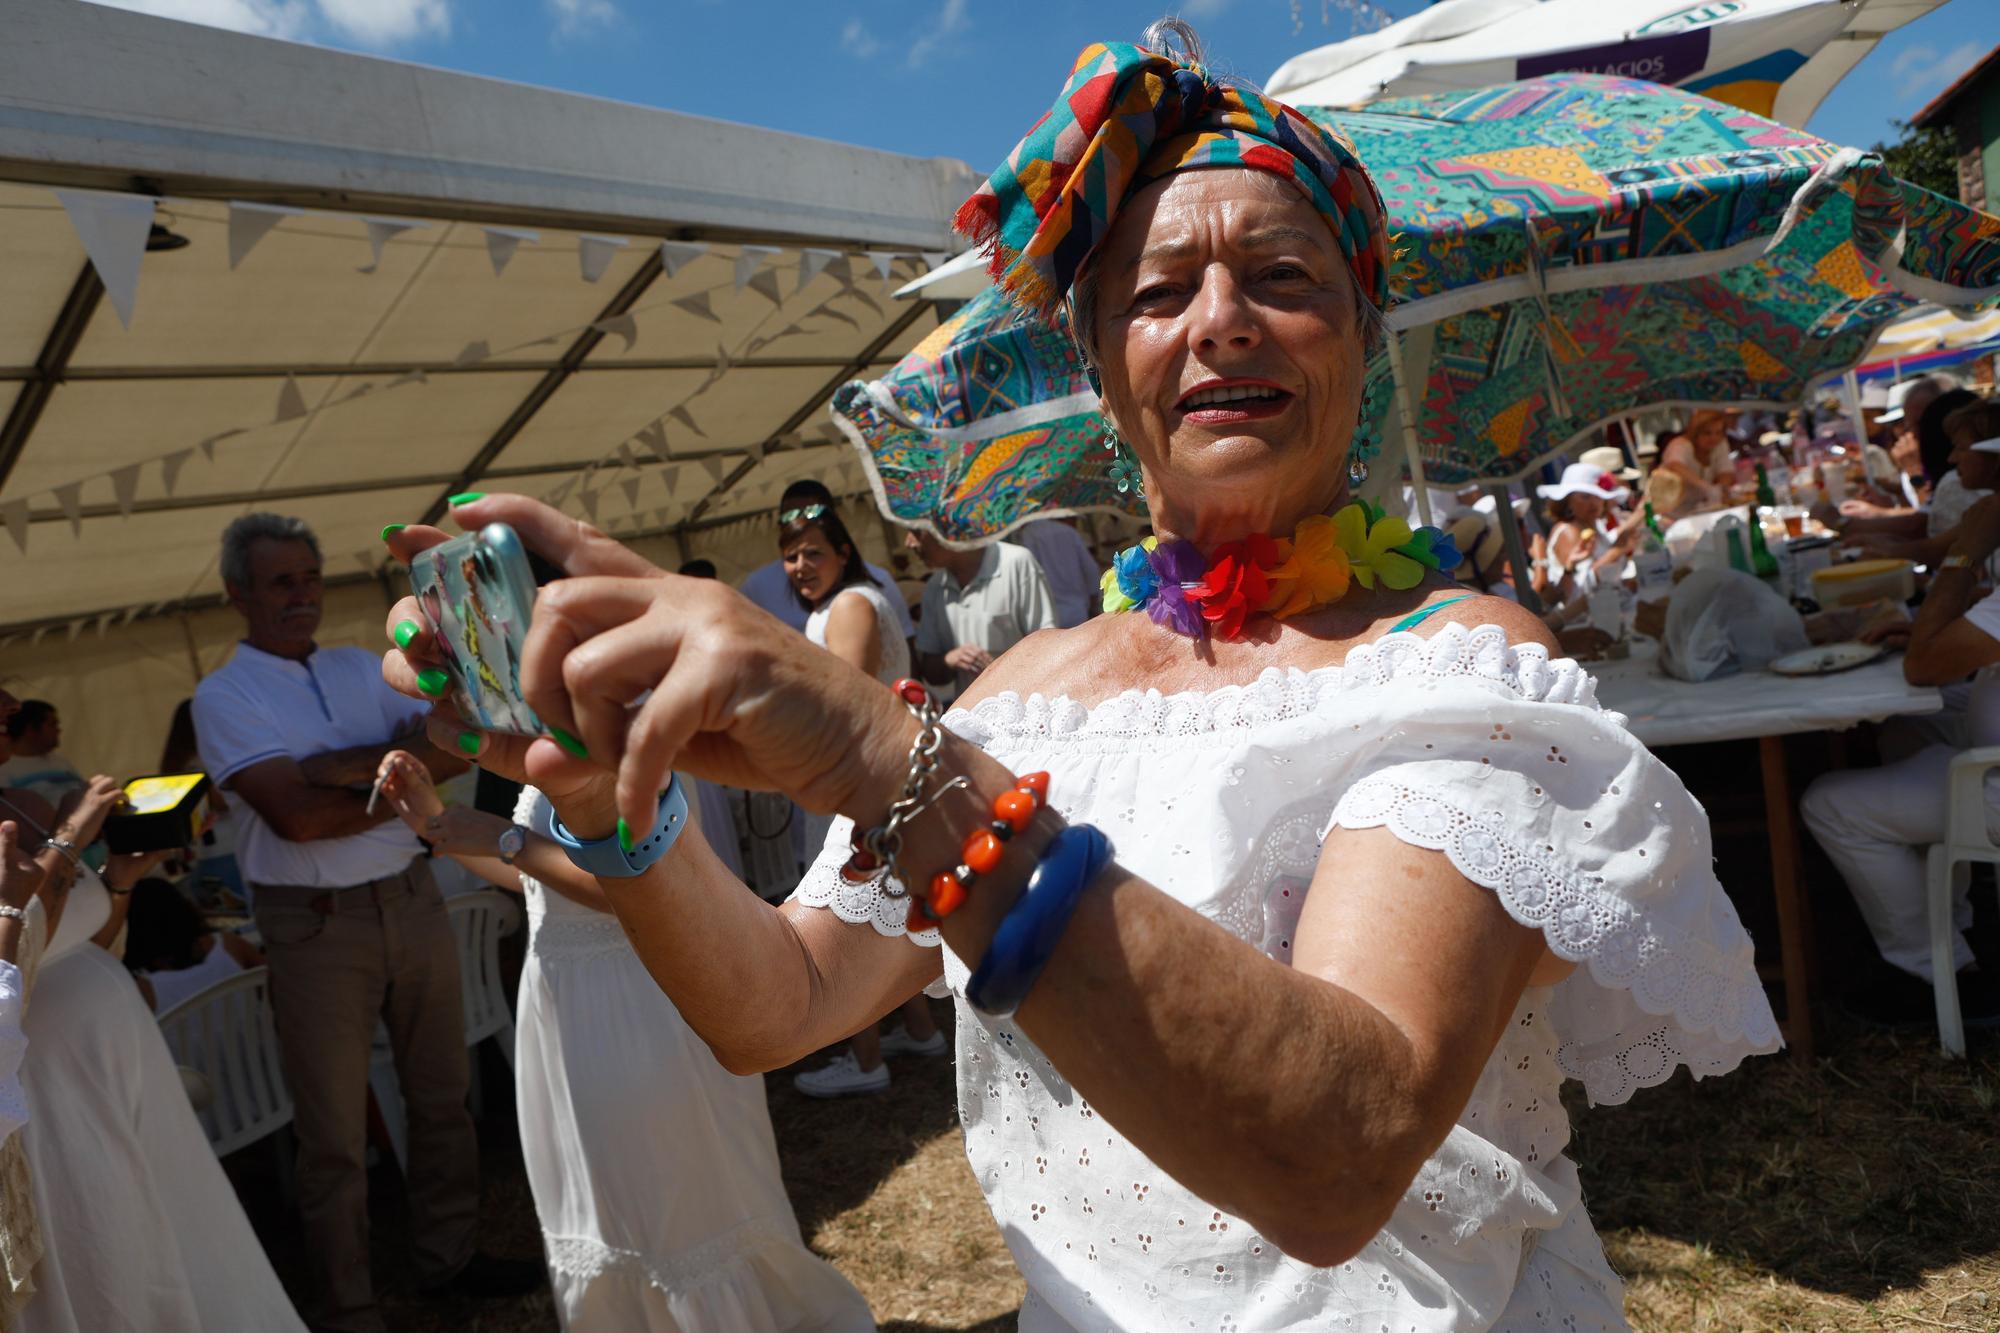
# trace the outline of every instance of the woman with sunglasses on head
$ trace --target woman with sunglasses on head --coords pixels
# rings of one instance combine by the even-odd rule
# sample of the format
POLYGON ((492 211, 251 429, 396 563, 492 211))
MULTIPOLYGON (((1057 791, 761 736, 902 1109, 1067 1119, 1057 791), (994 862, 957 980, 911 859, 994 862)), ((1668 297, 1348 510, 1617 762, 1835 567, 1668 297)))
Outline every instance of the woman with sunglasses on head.
MULTIPOLYGON (((778 540, 784 568, 797 602, 809 611, 805 631, 807 639, 887 685, 910 675, 911 658, 886 593, 872 577, 842 519, 829 505, 813 503, 782 513, 778 540)), ((902 1024, 884 1037, 872 1021, 853 1036, 849 1050, 821 1068, 798 1074, 793 1085, 808 1096, 828 1098, 886 1091, 892 1079, 884 1054, 942 1055, 948 1044, 931 1016, 926 998, 919 993, 901 1004, 902 1024)), ((817 857, 833 820, 830 814, 809 814, 806 825, 807 854, 817 857)))
MULTIPOLYGON (((1450 544, 1350 495, 1365 473, 1352 445, 1390 291, 1390 218, 1352 145, 1293 110, 1209 72, 1186 25, 1164 20, 1143 43, 1087 47, 1054 105, 958 216, 1022 318, 1064 317, 1099 379, 1104 411, 1141 482, 1155 538, 1118 554, 1097 618, 1021 640, 942 719, 925 693, 814 658, 782 626, 730 592, 666 575, 600 533, 524 497, 487 496, 453 511, 465 527, 503 519, 573 576, 545 590, 523 656, 523 693, 556 732, 536 739, 468 732, 447 705, 433 710, 433 732, 548 790, 567 855, 598 878, 648 969, 729 1068, 779 1068, 932 983, 957 1000, 959 1108, 967 1157, 1027 1284, 1021 1329, 1380 1329, 1422 1333, 1623 1329, 1621 1287, 1584 1208, 1561 1083, 1614 1103, 1686 1066, 1709 1076, 1779 1043, 1746 936, 1717 883, 1703 812, 1521 607, 1453 588, 1450 544), (744 895, 687 827, 681 770, 787 794, 845 818, 793 900, 776 909, 744 895)), ((385 658, 385 676, 408 693, 434 647, 419 637, 385 658)), ((400 558, 447 537, 413 526, 389 539, 400 558)))

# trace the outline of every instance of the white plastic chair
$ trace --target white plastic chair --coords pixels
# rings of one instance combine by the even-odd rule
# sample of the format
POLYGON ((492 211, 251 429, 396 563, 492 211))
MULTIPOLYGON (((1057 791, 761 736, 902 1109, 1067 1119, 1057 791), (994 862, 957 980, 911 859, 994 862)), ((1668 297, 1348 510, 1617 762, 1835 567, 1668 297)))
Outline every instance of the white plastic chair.
POLYGON ((268 969, 259 966, 234 975, 178 1003, 157 1018, 176 1064, 201 1075, 213 1095, 206 1105, 196 1104, 197 1116, 218 1157, 225 1156, 280 1129, 293 1119, 293 1105, 283 1075, 268 991, 268 969))
MULTIPOLYGON (((496 1040, 511 1069, 514 1062, 514 1027, 498 956, 498 940, 519 928, 525 916, 518 900, 498 889, 487 889, 448 897, 446 907, 458 948, 466 1045, 471 1048, 490 1037, 496 1040)), ((387 1029, 378 1024, 371 1052, 370 1085, 399 1165, 407 1163, 407 1121, 387 1029)))
POLYGON ((2000 865, 2000 847, 1989 834, 1989 810, 1984 783, 1989 772, 2000 768, 2000 746, 1971 749, 1955 757, 1950 765, 1945 842, 1930 847, 1927 860, 1928 913, 1931 937, 1934 991, 1941 1044, 1948 1057, 1964 1058, 1966 1044, 1956 978, 1956 929, 1953 906, 1967 884, 1974 861, 2000 865))

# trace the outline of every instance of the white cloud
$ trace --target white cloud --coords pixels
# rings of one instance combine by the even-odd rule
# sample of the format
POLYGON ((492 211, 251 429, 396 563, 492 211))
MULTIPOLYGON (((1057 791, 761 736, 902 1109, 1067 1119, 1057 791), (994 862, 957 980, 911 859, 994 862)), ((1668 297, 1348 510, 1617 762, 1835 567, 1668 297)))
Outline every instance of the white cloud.
POLYGON ((1910 104, 1925 100, 1941 91, 1953 80, 1970 68, 1988 49, 1976 41, 1965 41, 1941 54, 1930 44, 1918 44, 1899 53, 1891 63, 1889 73, 1896 86, 1896 96, 1901 103, 1910 104))
POLYGON ((839 41, 843 51, 863 60, 874 56, 881 48, 881 43, 859 18, 850 18, 842 28, 839 41))
POLYGON ((567 37, 578 35, 594 27, 612 25, 620 16, 614 0, 546 0, 556 17, 558 35, 567 37))
POLYGON ((378 47, 394 46, 425 36, 446 37, 450 30, 449 0, 316 0, 321 14, 336 31, 362 44, 378 47))
POLYGON ((256 35, 295 40, 304 36, 312 16, 309 0, 94 0, 112 7, 256 35))
POLYGON ((954 35, 969 26, 969 0, 943 0, 937 17, 929 23, 909 47, 907 62, 913 68, 922 65, 939 53, 954 35))

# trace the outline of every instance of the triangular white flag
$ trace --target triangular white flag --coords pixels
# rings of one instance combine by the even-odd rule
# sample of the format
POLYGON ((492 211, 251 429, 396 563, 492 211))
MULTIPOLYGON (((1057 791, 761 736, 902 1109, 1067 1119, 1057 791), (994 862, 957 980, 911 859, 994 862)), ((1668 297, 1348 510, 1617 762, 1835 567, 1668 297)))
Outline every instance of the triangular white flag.
POLYGON ((921 258, 927 272, 935 269, 944 264, 950 256, 944 252, 923 252, 921 258))
POLYGON ((262 238, 286 216, 299 216, 303 210, 289 206, 231 201, 229 205, 228 239, 229 267, 234 270, 262 238))
MULTIPOLYGON (((666 493, 669 499, 675 498, 679 483, 681 468, 677 465, 660 469, 660 473, 666 493)), ((25 505, 23 507, 25 522, 25 505)))
POLYGON ((798 271, 798 287, 801 291, 812 282, 814 278, 834 260, 839 257, 838 252, 823 249, 805 248, 801 253, 798 271))
POLYGON ((364 219, 372 258, 368 265, 357 270, 365 274, 377 272, 385 245, 390 239, 404 231, 429 225, 418 221, 369 217, 364 219))
POLYGON ((580 491, 577 498, 585 512, 589 522, 596 524, 598 520, 598 494, 596 490, 585 489, 580 491))
POLYGON ((626 469, 634 468, 638 466, 630 441, 620 442, 616 452, 619 467, 626 469))
POLYGON ((216 444, 243 432, 242 428, 233 428, 206 438, 198 443, 198 447, 208 462, 213 463, 216 444))
POLYGON ((67 642, 74 643, 88 619, 80 617, 69 622, 66 627, 67 642))
POLYGON ((683 404, 670 410, 669 415, 695 434, 705 439, 706 435, 697 424, 691 413, 683 404))
POLYGON ((780 290, 778 272, 774 269, 765 269, 752 277, 747 284, 748 289, 764 296, 775 305, 781 305, 783 300, 780 290))
POLYGON ((875 268, 879 280, 886 282, 889 279, 891 268, 897 257, 893 252, 869 251, 865 255, 875 268))
POLYGON ((718 342, 717 349, 716 370, 719 376, 728 372, 733 364, 732 356, 727 347, 718 342))
POLYGON ((662 241, 659 248, 665 273, 671 279, 687 264, 707 252, 707 245, 700 243, 662 241))
POLYGON ((748 451, 752 459, 761 462, 768 451, 768 442, 760 441, 751 444, 748 451))
POLYGON ((135 463, 115 469, 110 475, 115 501, 122 516, 129 517, 135 499, 141 464, 135 463))
POLYGON ((307 416, 307 407, 300 387, 292 374, 287 374, 279 395, 274 422, 283 422, 307 416))
POLYGON ((740 249, 734 270, 734 290, 741 291, 762 266, 765 259, 782 252, 777 248, 759 245, 744 245, 740 249))
MULTIPOLYGON (((395 377, 384 388, 392 389, 413 384, 422 385, 427 383, 427 372, 421 369, 413 369, 395 377)), ((474 348, 484 344, 469 344, 459 355, 464 356, 474 348)))
POLYGON ((496 277, 501 276, 522 243, 534 244, 539 242, 539 232, 510 228, 488 226, 483 228, 491 264, 496 277))
POLYGON ((26 552, 29 524, 29 503, 25 500, 15 500, 0 506, 0 520, 4 520, 8 533, 24 556, 26 552))
POLYGON ((665 430, 659 421, 655 420, 640 429, 635 437, 644 448, 656 458, 664 462, 671 456, 665 430))
POLYGON ((607 336, 616 335, 624 339, 624 352, 629 353, 635 344, 638 336, 638 328, 635 316, 629 312, 605 318, 594 323, 590 327, 607 336))
POLYGON ((122 626, 131 623, 140 613, 142 608, 136 605, 126 607, 120 616, 118 623, 122 626))
POLYGON ((193 449, 184 449, 165 455, 160 459, 164 488, 167 495, 172 496, 180 471, 192 456, 193 449))
POLYGON ((343 403, 363 397, 373 392, 377 386, 371 381, 365 381, 356 386, 333 401, 337 403, 343 403))
POLYGON ((628 508, 637 509, 638 494, 642 478, 635 476, 622 479, 620 484, 627 500, 628 508))
POLYGON ((617 252, 629 243, 625 238, 585 235, 579 237, 578 244, 579 263, 581 275, 586 282, 595 283, 604 275, 617 252))
POLYGON ((724 458, 711 456, 700 460, 702 466, 708 473, 714 486, 722 485, 725 470, 724 458))
POLYGON ((80 500, 80 483, 74 482, 54 488, 53 493, 69 522, 74 536, 80 537, 81 527, 80 500))
POLYGON ((151 196, 58 188, 56 192, 122 324, 129 329, 139 276, 156 202, 151 196))
POLYGON ((703 291, 684 297, 672 299, 672 304, 695 315, 718 323, 722 322, 719 316, 714 313, 709 292, 703 291))
MULTIPOLYGON (((454 359, 453 366, 460 368, 467 368, 481 363, 489 358, 491 354, 490 347, 487 341, 482 339, 471 342, 465 345, 454 359)), ((419 376, 422 372, 410 372, 419 376)))

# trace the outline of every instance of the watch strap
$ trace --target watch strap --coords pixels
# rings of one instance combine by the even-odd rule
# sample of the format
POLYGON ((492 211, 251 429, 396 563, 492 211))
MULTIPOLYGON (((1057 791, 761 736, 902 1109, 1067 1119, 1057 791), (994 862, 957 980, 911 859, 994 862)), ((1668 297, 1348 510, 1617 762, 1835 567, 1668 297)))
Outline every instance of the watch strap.
POLYGON ((1945 556, 1939 565, 1939 570, 1954 569, 1966 569, 1972 567, 1973 562, 1968 556, 1958 553, 1952 553, 1945 556))
POLYGON ((550 837, 562 847, 574 865, 597 878, 608 879, 637 877, 645 872, 671 848, 689 822, 689 804, 677 773, 660 797, 651 831, 628 851, 621 846, 616 836, 590 841, 578 839, 568 831, 552 809, 549 821, 550 837))

